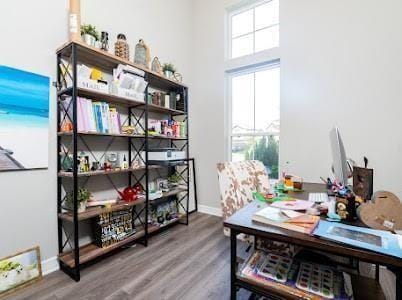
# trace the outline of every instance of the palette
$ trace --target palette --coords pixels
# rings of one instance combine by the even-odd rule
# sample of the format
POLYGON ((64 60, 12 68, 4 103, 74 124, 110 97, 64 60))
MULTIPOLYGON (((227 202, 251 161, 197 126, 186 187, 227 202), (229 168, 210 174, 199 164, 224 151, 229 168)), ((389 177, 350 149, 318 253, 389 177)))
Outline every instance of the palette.
POLYGON ((268 254, 258 271, 258 275, 267 278, 280 282, 285 283, 287 280, 289 271, 291 267, 292 263, 292 259, 274 254, 268 254))
POLYGON ((334 299, 334 275, 333 271, 329 268, 321 265, 313 264, 303 262, 301 263, 297 279, 296 286, 298 288, 318 295, 330 299, 334 299))

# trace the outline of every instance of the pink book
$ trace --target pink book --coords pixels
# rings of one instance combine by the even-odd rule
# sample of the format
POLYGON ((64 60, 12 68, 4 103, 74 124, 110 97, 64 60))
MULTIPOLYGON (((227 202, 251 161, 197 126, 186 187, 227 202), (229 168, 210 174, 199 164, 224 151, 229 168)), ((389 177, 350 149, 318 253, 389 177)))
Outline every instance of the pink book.
POLYGON ((80 133, 81 132, 85 131, 84 121, 83 120, 83 108, 82 106, 83 102, 81 97, 77 97, 77 129, 80 133))

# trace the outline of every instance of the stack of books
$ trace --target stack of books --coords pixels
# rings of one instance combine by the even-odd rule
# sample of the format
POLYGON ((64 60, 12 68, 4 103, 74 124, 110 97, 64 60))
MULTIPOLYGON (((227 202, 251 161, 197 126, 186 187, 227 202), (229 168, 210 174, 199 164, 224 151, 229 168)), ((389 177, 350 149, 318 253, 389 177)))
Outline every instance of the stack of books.
POLYGON ((257 212, 252 216, 252 220, 263 224, 282 228, 302 233, 312 234, 314 230, 317 226, 320 220, 319 216, 313 216, 291 210, 286 210, 269 206, 262 209, 257 212))
MULTIPOLYGON (((121 134, 121 119, 119 113, 115 107, 110 107, 108 103, 100 101, 93 101, 89 99, 78 97, 77 100, 77 126, 78 132, 91 132, 95 133, 116 134, 121 134)), ((63 106, 67 109, 71 98, 63 101, 63 106)), ((71 118, 72 116, 72 107, 71 104, 68 113, 71 118)))

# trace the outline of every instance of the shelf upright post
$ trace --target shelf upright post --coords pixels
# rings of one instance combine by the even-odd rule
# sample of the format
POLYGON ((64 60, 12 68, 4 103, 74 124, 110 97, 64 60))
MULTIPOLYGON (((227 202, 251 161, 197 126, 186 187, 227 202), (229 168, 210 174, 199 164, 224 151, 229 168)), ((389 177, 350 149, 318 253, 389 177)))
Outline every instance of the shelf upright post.
POLYGON ((79 250, 78 221, 78 162, 77 164, 78 156, 78 151, 77 142, 78 138, 77 131, 78 133, 77 122, 77 99, 78 95, 77 90, 77 45, 74 43, 72 43, 72 82, 72 88, 73 114, 73 200, 74 238, 74 260, 75 264, 74 271, 74 276, 76 281, 80 280, 79 250))
MULTIPOLYGON (((62 181, 61 177, 57 176, 57 213, 60 214, 61 212, 61 199, 62 181)), ((59 91, 61 84, 61 74, 60 70, 61 58, 61 54, 57 52, 57 77, 56 90, 59 91)), ((58 249, 60 254, 63 250, 62 235, 62 220, 58 217, 58 249)), ((57 134, 57 172, 59 173, 61 169, 61 161, 60 157, 61 149, 61 136, 57 134)), ((57 96, 57 110, 56 108, 57 114, 57 132, 60 132, 60 121, 61 123, 60 116, 60 98, 61 97, 57 96)))
POLYGON ((188 93, 187 88, 184 87, 183 90, 184 104, 184 108, 186 124, 186 148, 187 168, 187 197, 186 202, 187 200, 186 209, 187 209, 186 214, 186 225, 190 224, 189 223, 189 217, 190 189, 190 171, 189 150, 189 122, 188 97, 188 93))
MULTIPOLYGON (((148 136, 148 92, 149 82, 146 87, 145 92, 145 139, 144 143, 145 153, 145 186, 145 200, 146 198, 145 205, 145 227, 144 246, 147 247, 148 243, 148 222, 149 200, 149 173, 148 154, 149 148, 148 141, 149 143, 148 136)), ((147 74, 145 74, 145 78, 148 83, 148 80, 149 80, 147 74)))
MULTIPOLYGON (((129 167, 131 171, 132 161, 131 163, 132 157, 132 148, 131 146, 132 140, 130 136, 128 139, 128 155, 127 159, 129 166, 129 167)), ((128 125, 131 126, 132 122, 131 123, 132 114, 132 110, 130 106, 128 108, 128 125)), ((132 182, 132 172, 130 171, 129 172, 128 186, 130 186, 131 188, 132 182)))

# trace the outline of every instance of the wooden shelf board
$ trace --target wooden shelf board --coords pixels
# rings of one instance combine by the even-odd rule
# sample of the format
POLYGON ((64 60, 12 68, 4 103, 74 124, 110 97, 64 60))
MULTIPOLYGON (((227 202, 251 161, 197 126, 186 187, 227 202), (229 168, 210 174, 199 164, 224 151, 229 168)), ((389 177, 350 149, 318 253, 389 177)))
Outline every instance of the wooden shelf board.
MULTIPOLYGON (((123 97, 97 91, 83 88, 77 88, 78 96, 86 97, 92 100, 103 101, 114 104, 123 105, 127 107, 130 107, 139 109, 144 110, 146 106, 145 102, 141 100, 135 100, 123 97)), ((161 106, 152 104, 148 104, 148 110, 152 112, 156 112, 169 114, 176 115, 186 115, 186 112, 180 110, 168 108, 161 106)), ((73 88, 69 87, 58 92, 59 97, 65 95, 72 96, 72 89, 73 88)))
POLYGON ((150 205, 151 204, 159 202, 158 200, 172 196, 174 196, 182 192, 186 192, 189 191, 185 188, 176 188, 168 192, 164 192, 161 197, 151 200, 149 200, 150 205))
MULTIPOLYGON (((354 297, 354 299, 376 300, 380 300, 385 299, 382 289, 379 283, 374 279, 369 278, 355 275, 351 275, 351 279, 354 297)), ((252 291, 264 296, 277 296, 282 297, 286 299, 302 299, 302 298, 292 294, 287 293, 284 289, 270 287, 249 278, 245 278, 237 274, 236 276, 236 280, 239 285, 249 290, 248 285, 251 285, 253 290, 252 291)), ((304 291, 300 290, 301 293, 305 293, 304 291)))
MULTIPOLYGON (((141 135, 121 134, 111 134, 107 133, 91 132, 78 132, 78 135, 99 136, 108 136, 117 137, 138 138, 146 138, 146 136, 145 135, 141 135)), ((177 140, 187 140, 187 138, 185 137, 173 137, 161 135, 148 135, 149 140, 150 139, 156 139, 177 140)), ((70 136, 74 135, 72 131, 65 131, 61 132, 58 132, 58 136, 70 136)))
MULTIPOLYGON (((100 207, 101 206, 95 207, 91 207, 87 208, 85 212, 81 213, 78 214, 78 221, 80 221, 90 219, 99 216, 100 214, 110 212, 122 210, 138 205, 145 203, 145 199, 138 199, 138 200, 131 202, 127 202, 121 201, 117 203, 112 205, 110 208, 100 207)), ((74 221, 73 214, 69 212, 65 213, 60 213, 58 214, 59 218, 66 221, 72 222, 74 221)))
MULTIPOLYGON (((76 133, 79 135, 96 136, 103 136, 118 137, 137 138, 145 138, 145 135, 140 135, 122 134, 105 133, 93 132, 80 132, 76 133)), ((64 132, 58 132, 58 135, 61 136, 69 136, 73 135, 73 132, 71 131, 68 131, 64 132)))
MULTIPOLYGON (((102 92, 97 91, 80 87, 77 87, 78 96, 90 98, 92 100, 108 102, 109 103, 121 105, 127 107, 134 107, 132 108, 141 107, 145 107, 145 103, 143 99, 133 99, 102 92)), ((71 96, 73 90, 71 86, 67 88, 59 91, 58 94, 59 97, 65 95, 71 96)))
POLYGON ((168 222, 163 225, 160 226, 152 225, 148 227, 148 233, 151 234, 161 230, 166 227, 178 222, 184 218, 186 216, 183 214, 179 214, 179 217, 168 222))
MULTIPOLYGON (((133 168, 121 170, 101 171, 103 170, 96 171, 93 171, 81 173, 78 173, 78 177, 85 177, 103 175, 126 173, 139 171, 143 171, 147 168, 145 167, 140 168, 133 169, 133 168)), ((62 177, 73 178, 73 172, 61 171, 58 174, 59 177, 62 177)), ((162 166, 154 165, 149 165, 148 168, 149 170, 160 169, 162 168, 162 166)))
MULTIPOLYGON (((123 246, 129 243, 137 240, 145 236, 144 230, 140 230, 135 233, 122 241, 116 243, 112 245, 105 248, 101 248, 96 246, 96 245, 91 243, 80 247, 79 263, 80 265, 90 261, 123 246)), ((74 253, 70 251, 60 254, 58 259, 71 268, 75 268, 74 253)))
POLYGON ((167 114, 178 115, 185 115, 186 113, 186 112, 179 110, 167 108, 160 106, 152 104, 148 104, 148 110, 152 112, 169 113, 167 114))
POLYGON ((119 64, 124 64, 132 66, 141 70, 156 78, 165 83, 168 88, 170 86, 176 88, 186 88, 187 86, 185 84, 175 81, 157 73, 141 65, 136 64, 128 60, 119 57, 112 54, 93 47, 87 45, 81 41, 68 41, 56 50, 56 53, 58 53, 65 57, 69 57, 71 54, 71 45, 74 44, 77 46, 77 50, 79 59, 87 63, 98 67, 104 70, 106 69, 110 70, 114 68, 119 64))

